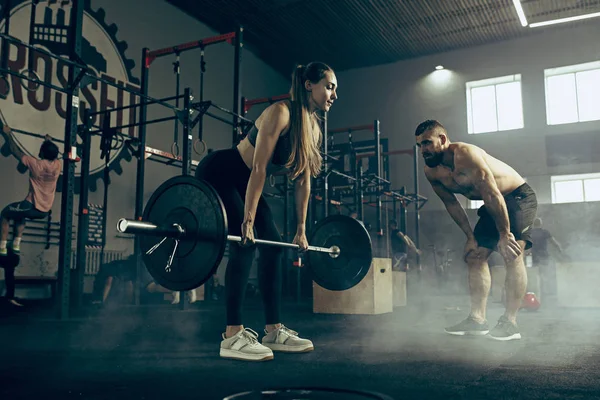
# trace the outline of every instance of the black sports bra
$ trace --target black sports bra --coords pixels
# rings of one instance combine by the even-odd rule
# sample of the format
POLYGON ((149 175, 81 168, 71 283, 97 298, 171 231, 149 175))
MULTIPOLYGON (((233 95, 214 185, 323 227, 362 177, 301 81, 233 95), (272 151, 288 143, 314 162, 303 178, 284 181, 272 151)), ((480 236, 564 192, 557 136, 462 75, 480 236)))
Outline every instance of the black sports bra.
MULTIPOLYGON (((287 133, 279 138, 278 140, 272 156, 271 163, 277 166, 285 166, 287 163, 291 154, 291 142, 290 133, 287 133)), ((255 147, 258 133, 258 129, 254 125, 248 134, 248 138, 250 143, 255 147)))
MULTIPOLYGON (((285 166, 289 160, 292 150, 291 140, 291 136, 290 131, 284 135, 279 137, 272 156, 271 163, 279 167, 285 166)), ((255 147, 258 133, 258 128, 254 125, 253 125, 247 136, 250 143, 255 147)))

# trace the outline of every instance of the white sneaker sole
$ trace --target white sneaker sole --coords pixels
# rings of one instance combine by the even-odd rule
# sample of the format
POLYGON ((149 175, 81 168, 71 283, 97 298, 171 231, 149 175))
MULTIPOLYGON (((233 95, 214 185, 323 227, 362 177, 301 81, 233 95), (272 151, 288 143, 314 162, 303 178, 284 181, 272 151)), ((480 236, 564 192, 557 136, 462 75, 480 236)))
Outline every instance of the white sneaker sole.
POLYGON ((272 360, 274 357, 272 353, 256 354, 247 353, 243 353, 239 351, 220 348, 220 357, 230 359, 240 360, 247 361, 263 361, 272 360))
POLYGON ((478 331, 465 331, 453 332, 447 331, 445 330, 446 333, 451 335, 460 336, 484 336, 488 334, 490 330, 478 331))
POLYGON ((500 341, 520 340, 521 336, 520 333, 517 333, 507 337, 496 337, 489 335, 488 335, 490 339, 500 341))
POLYGON ((23 304, 17 302, 17 301, 13 299, 12 298, 9 302, 13 305, 17 307, 24 307, 23 304))
POLYGON ((314 350, 314 346, 312 344, 308 345, 300 346, 288 346, 284 344, 268 343, 261 343, 266 347, 270 348, 273 351, 293 353, 298 353, 309 352, 314 350))

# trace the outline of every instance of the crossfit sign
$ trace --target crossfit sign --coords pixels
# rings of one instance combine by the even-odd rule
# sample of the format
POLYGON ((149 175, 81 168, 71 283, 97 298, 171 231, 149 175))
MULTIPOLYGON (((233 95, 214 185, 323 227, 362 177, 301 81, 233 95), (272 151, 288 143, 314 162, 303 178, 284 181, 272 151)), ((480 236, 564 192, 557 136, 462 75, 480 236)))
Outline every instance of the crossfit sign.
MULTIPOLYGON (((15 138, 26 153, 36 157, 43 139, 17 132, 23 131, 41 135, 49 134, 56 139, 64 139, 67 94, 6 74, 9 90, 5 99, 0 99, 0 109, 2 113, 2 122, 15 130, 15 138)), ((90 67, 90 73, 134 90, 139 90, 138 81, 130 74, 135 63, 124 56, 127 44, 116 39, 117 27, 113 24, 108 27, 104 20, 105 14, 103 9, 92 10, 87 0, 83 21, 82 60, 90 67)), ((71 1, 41 1, 34 7, 31 0, 14 1, 10 16, 10 35, 30 44, 63 57, 68 58, 68 35, 71 7, 71 1)), ((43 81, 66 89, 69 69, 68 64, 41 53, 30 51, 27 47, 11 42, 8 47, 8 69, 30 76, 36 76, 43 81)), ((105 110, 140 102, 139 97, 101 82, 93 80, 86 86, 81 87, 79 95, 79 124, 87 107, 92 111, 105 110)), ((92 140, 92 156, 90 164, 90 175, 100 179, 105 162, 100 157, 100 138, 96 135, 92 140)), ((111 126, 122 125, 135 122, 136 108, 111 113, 111 126)), ((121 144, 120 148, 111 152, 111 168, 115 167, 127 151, 121 144)), ((133 137, 137 137, 137 128, 131 127, 122 132, 133 137)), ((103 123, 103 115, 97 115, 93 121, 94 126, 100 127, 103 123)), ((0 30, 4 32, 5 20, 0 23, 0 30)), ((95 186, 95 180, 90 180, 92 191, 95 186)), ((79 165, 76 170, 76 176, 80 173, 79 165)), ((61 149, 63 144, 57 143, 61 149)))

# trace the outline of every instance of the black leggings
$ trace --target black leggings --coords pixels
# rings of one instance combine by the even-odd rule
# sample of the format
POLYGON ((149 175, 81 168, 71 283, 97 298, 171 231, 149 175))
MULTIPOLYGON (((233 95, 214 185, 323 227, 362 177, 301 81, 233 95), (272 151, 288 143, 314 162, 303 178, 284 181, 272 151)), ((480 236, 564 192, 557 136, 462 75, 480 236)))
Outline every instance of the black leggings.
POLYGON ((5 287, 6 291, 5 298, 11 300, 9 299, 14 299, 15 291, 15 268, 13 267, 6 267, 5 269, 4 267, 5 275, 5 287))
MULTIPOLYGON (((240 236, 244 213, 244 202, 250 171, 242 159, 236 148, 213 152, 205 157, 196 170, 196 177, 205 180, 215 188, 223 201, 227 214, 229 234, 240 236)), ((226 271, 225 283, 227 315, 227 325, 242 325, 242 306, 245 295, 248 279, 255 253, 255 246, 247 247, 242 247, 236 243, 229 242, 229 258, 226 271)), ((280 322, 280 304, 282 284, 281 257, 283 252, 281 248, 265 246, 259 248, 258 270, 259 284, 265 308, 265 316, 266 324, 275 324, 280 322)), ((262 195, 257 206, 254 224, 258 238, 268 240, 281 241, 281 236, 274 222, 272 213, 265 199, 262 195)))

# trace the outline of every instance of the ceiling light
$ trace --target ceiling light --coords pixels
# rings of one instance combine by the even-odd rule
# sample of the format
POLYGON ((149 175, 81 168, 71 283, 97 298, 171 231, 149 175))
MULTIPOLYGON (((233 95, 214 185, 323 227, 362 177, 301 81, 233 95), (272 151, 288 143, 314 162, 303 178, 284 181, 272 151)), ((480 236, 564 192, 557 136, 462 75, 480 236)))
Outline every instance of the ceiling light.
POLYGON ((513 3, 518 15, 520 21, 522 26, 525 27, 529 24, 528 23, 520 0, 513 0, 513 3))
POLYGON ((445 68, 441 65, 439 65, 434 68, 437 70, 441 70, 445 68))
POLYGON ((580 20, 592 18, 596 17, 600 17, 600 12, 596 12, 598 13, 594 13, 577 16, 558 19, 542 22, 530 24, 530 28, 532 28, 550 25, 555 24, 570 22, 580 20))

